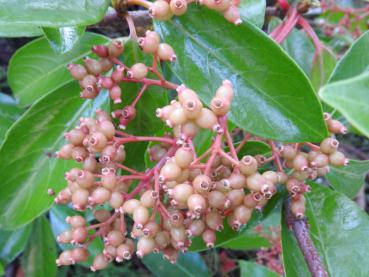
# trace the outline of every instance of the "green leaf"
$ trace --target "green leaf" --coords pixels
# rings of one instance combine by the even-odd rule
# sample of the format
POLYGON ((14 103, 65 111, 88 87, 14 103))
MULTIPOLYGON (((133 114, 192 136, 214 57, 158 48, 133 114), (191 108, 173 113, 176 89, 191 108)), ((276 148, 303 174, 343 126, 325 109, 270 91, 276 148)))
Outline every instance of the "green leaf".
POLYGON ((241 19, 245 21, 245 20, 256 25, 257 26, 261 28, 263 26, 264 22, 266 5, 266 1, 264 0, 242 0, 240 1, 239 10, 241 19))
MULTIPOLYGON (((296 62, 301 68, 307 76, 310 76, 314 55, 314 47, 311 41, 304 32, 301 31, 294 28, 287 37, 282 43, 281 45, 286 51, 296 62)), ((278 18, 274 17, 270 22, 268 26, 269 32, 283 22, 278 18)))
POLYGON ((16 230, 12 231, 8 231, 0 230, 0 243, 1 247, 0 254, 0 260, 5 262, 6 264, 12 262, 25 248, 32 228, 32 224, 28 224, 28 225, 16 230))
POLYGON ((75 26, 71 27, 63 27, 59 28, 43 27, 43 31, 51 46, 56 53, 62 54, 71 50, 79 41, 85 32, 85 26, 75 26))
POLYGON ((186 15, 167 22, 155 22, 155 28, 164 38, 175 49, 178 61, 172 65, 172 69, 178 79, 189 87, 197 91, 202 98, 208 105, 216 90, 224 79, 229 79, 235 87, 235 95, 230 115, 230 119, 238 126, 258 136, 284 141, 318 141, 328 135, 323 121, 321 106, 306 76, 281 48, 276 44, 264 33, 250 23, 245 22, 236 28, 224 20, 221 15, 210 10, 199 7, 192 7, 186 15), (205 25, 206 33, 202 31, 205 25))
POLYGON ((66 68, 67 64, 80 62, 82 58, 91 53, 91 47, 96 44, 105 44, 109 42, 109 39, 103 36, 91 33, 86 33, 72 51, 62 54, 57 54, 51 47, 46 38, 42 38, 34 40, 21 48, 13 55, 9 65, 8 74, 8 79, 9 85, 13 91, 15 97, 19 98, 19 105, 25 106, 30 104, 40 97, 65 85, 71 82, 75 82, 66 68))
POLYGON ((241 273, 240 277, 276 277, 281 276, 266 267, 261 265, 254 262, 245 261, 239 260, 238 262, 240 267, 241 273))
POLYGON ((369 62, 369 57, 367 54, 369 46, 369 31, 365 32, 360 38, 353 43, 350 48, 341 59, 338 63, 336 67, 329 80, 329 82, 334 82, 350 78, 358 75, 364 72, 368 71, 369 67, 368 68, 369 62))
POLYGON ((313 63, 311 71, 311 80, 314 87, 316 91, 317 91, 328 82, 329 77, 336 65, 337 61, 335 55, 329 48, 325 47, 324 47, 321 53, 315 57, 313 63))
POLYGON ((271 152, 271 149, 269 145, 261 141, 254 141, 250 140, 242 147, 238 153, 238 157, 241 158, 246 155, 254 155, 252 156, 259 155, 257 154, 263 155, 267 154, 271 152))
POLYGON ((283 260, 283 264, 286 277, 311 277, 311 274, 307 265, 305 261, 302 253, 298 245, 298 243, 292 231, 288 229, 286 222, 286 218, 283 212, 282 218, 281 227, 281 239, 283 260))
POLYGON ((2 142, 6 132, 12 124, 16 121, 18 117, 22 114, 23 110, 17 107, 14 99, 6 94, 0 93, 0 144, 2 142))
POLYGON ((45 0, 41 1, 27 0, 13 0, 11 1, 2 1, 0 7, 0 25, 3 26, 6 24, 22 24, 32 26, 39 26, 58 27, 76 25, 90 25, 100 21, 106 13, 110 1, 106 0, 81 0, 77 1, 73 0, 45 0))
POLYGON ((172 264, 166 260, 163 259, 161 254, 150 254, 146 256, 142 260, 144 264, 155 276, 160 277, 174 276, 179 277, 203 277, 210 276, 210 274, 205 263, 202 258, 198 253, 180 253, 177 262, 174 264, 172 264))
POLYGON ((55 262, 57 253, 56 244, 48 221, 44 215, 34 222, 30 239, 24 254, 22 263, 25 276, 30 277, 48 277, 55 276, 57 271, 57 267, 55 262))
POLYGON ((14 229, 26 224, 47 210, 54 200, 47 192, 48 188, 58 191, 65 186, 64 173, 76 164, 71 161, 63 161, 53 157, 53 153, 59 149, 64 143, 63 137, 65 132, 74 127, 80 116, 90 116, 96 109, 107 106, 109 99, 107 92, 101 92, 97 99, 85 101, 79 97, 79 87, 77 83, 72 83, 45 96, 35 103, 9 130, 0 149, 0 167, 2 171, 0 178, 0 209, 2 213, 0 217, 0 228, 14 229))
MULTIPOLYGON (((369 276, 369 267, 363 264, 367 256, 367 248, 369 244, 369 239, 368 235, 369 229, 369 216, 351 200, 341 193, 318 184, 311 183, 312 191, 306 195, 306 199, 307 209, 306 213, 310 228, 311 237, 318 252, 324 264, 329 276, 347 276, 364 277, 369 276)), ((302 261, 287 259, 284 264, 292 264, 296 266, 302 266, 302 261), (295 262, 300 263, 296 265, 295 262)), ((283 253, 291 253, 291 255, 298 253, 296 248, 291 247, 288 252, 283 249, 283 253)), ((306 276, 304 275, 290 275, 293 276, 306 276)))
MULTIPOLYGON (((158 130, 163 130, 164 123, 155 116, 156 109, 165 105, 168 103, 168 97, 166 91, 158 87, 151 86, 146 90, 136 106, 137 113, 135 118, 130 122, 125 131, 135 135, 145 136, 152 135, 158 132, 158 130)), ((138 170, 145 170, 145 153, 148 143, 144 142, 131 144, 126 148, 127 154, 127 158, 125 162, 125 165, 133 167, 138 170)), ((130 40, 125 45, 125 49, 124 62, 127 66, 131 66, 136 63, 141 62, 150 64, 151 57, 147 55, 143 55, 136 42, 130 40)), ((141 84, 129 83, 122 83, 122 100, 123 104, 119 107, 123 107, 131 104, 137 95, 137 93, 141 88, 141 84)))
POLYGON ((0 30, 0 37, 12 38, 13 37, 31 37, 40 36, 43 34, 41 28, 36 26, 25 24, 17 23, 13 23, 7 24, 9 23, 5 23, 1 25, 2 27, 0 30))
POLYGON ((357 195, 360 189, 365 183, 365 176, 369 169, 369 161, 362 161, 350 160, 349 164, 344 167, 338 167, 330 166, 331 170, 326 176, 330 184, 338 191, 343 193, 352 199, 357 195))
POLYGON ((326 102, 329 105, 336 109, 356 128, 365 135, 369 137, 369 96, 368 92, 369 86, 369 72, 366 72, 358 76, 329 84, 325 86, 320 90, 319 94, 322 100, 326 102))

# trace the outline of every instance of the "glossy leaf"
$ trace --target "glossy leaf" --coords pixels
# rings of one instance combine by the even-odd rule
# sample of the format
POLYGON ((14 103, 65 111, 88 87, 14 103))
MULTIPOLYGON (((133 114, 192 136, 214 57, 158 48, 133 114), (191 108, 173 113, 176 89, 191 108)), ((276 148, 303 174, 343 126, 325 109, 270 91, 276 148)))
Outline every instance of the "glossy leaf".
POLYGON ((158 277, 176 276, 177 277, 205 277, 210 276, 210 274, 205 263, 202 258, 198 253, 180 253, 177 262, 174 264, 172 264, 166 260, 163 259, 161 254, 150 254, 146 256, 142 260, 144 264, 151 272, 153 274, 158 277))
POLYGON ((0 230, 0 243, 1 247, 0 254, 0 261, 7 263, 5 264, 12 262, 25 248, 30 234, 32 229, 32 224, 28 224, 28 225, 16 230, 12 231, 8 231, 0 230))
POLYGON ((322 100, 337 110, 356 128, 365 135, 369 137, 369 96, 368 92, 369 86, 369 71, 358 76, 340 81, 331 83, 325 86, 320 90, 319 94, 322 100))
POLYGON ((41 28, 36 26, 25 24, 10 23, 10 24, 5 23, 1 25, 0 33, 0 37, 12 38, 15 37, 31 37, 40 36, 43 34, 41 28))
POLYGON ((328 180, 332 187, 338 191, 343 193, 352 199, 357 195, 360 189, 365 183, 365 178, 366 174, 369 170, 369 161, 362 161, 350 160, 349 164, 344 167, 337 167, 331 166, 331 171, 325 176, 328 180))
MULTIPOLYGON (((305 73, 306 75, 310 76, 314 55, 314 47, 311 41, 304 32, 301 31, 294 28, 289 34, 285 40, 280 44, 286 51, 296 62, 301 68, 305 73)), ((269 23, 268 28, 269 32, 283 22, 278 18, 274 17, 269 23)))
MULTIPOLYGON (((168 97, 166 91, 157 87, 152 86, 147 89, 136 105, 136 109, 137 113, 135 118, 130 122, 125 131, 131 134, 144 136, 147 135, 153 135, 164 128, 164 123, 155 116, 156 109, 165 105, 168 103, 168 97)), ((138 170, 144 170, 145 166, 144 158, 148 143, 144 142, 140 143, 135 143, 131 144, 126 148, 127 154, 125 165, 133 167, 138 170)), ((125 49, 124 62, 127 66, 131 66, 138 62, 150 63, 150 57, 147 55, 143 55, 137 44, 132 41, 128 41, 125 45, 125 49)), ((122 83, 122 99, 123 104, 118 107, 123 107, 132 103, 141 87, 141 85, 133 83, 122 83)))
POLYGON ((353 43, 350 48, 341 59, 338 63, 336 67, 329 80, 329 82, 334 82, 350 78, 358 75, 366 71, 368 71, 369 57, 367 54, 369 45, 369 31, 365 32, 360 38, 353 43))
POLYGON ((325 47, 324 47, 322 51, 319 55, 315 56, 312 67, 311 74, 311 80, 314 87, 317 92, 322 86, 323 86, 327 83, 330 76, 335 67, 337 62, 336 58, 334 54, 329 48, 325 47))
POLYGON ((250 140, 242 147, 238 153, 238 157, 241 158, 246 155, 252 155, 254 156, 259 154, 261 155, 265 155, 271 152, 271 149, 269 145, 261 141, 256 141, 250 140))
POLYGON ((243 277, 276 277, 281 276, 264 266, 254 262, 246 261, 239 260, 238 262, 241 272, 240 276, 243 277))
POLYGON ((82 58, 91 53, 91 47, 95 44, 101 44, 108 43, 109 39, 100 35, 90 33, 86 33, 74 49, 64 54, 57 54, 51 47, 46 38, 42 38, 34 40, 21 48, 13 55, 9 65, 8 74, 8 82, 16 98, 18 98, 21 106, 29 105, 40 97, 65 85, 71 82, 75 82, 66 68, 67 64, 80 62, 82 58))
POLYGON ((57 271, 57 267, 55 262, 57 253, 56 244, 48 221, 45 216, 42 216, 34 222, 30 239, 27 247, 24 254, 22 263, 25 276, 34 277, 46 277, 55 276, 57 271))
POLYGON ((12 124, 16 121, 18 117, 22 114, 23 110, 17 107, 14 99, 6 94, 0 93, 0 144, 2 142, 6 132, 12 124))
POLYGON ((7 24, 26 24, 36 26, 41 26, 56 27, 76 25, 91 25, 101 20, 105 14, 110 1, 106 0, 81 0, 77 1, 73 0, 45 0, 41 1, 27 0, 18 0, 6 1, 2 0, 0 7, 0 25, 7 24))
POLYGON ((298 245, 298 243, 292 231, 287 226, 285 217, 283 212, 281 226, 281 238, 283 262, 284 269, 286 277, 311 277, 311 274, 307 265, 304 259, 304 257, 298 245))
POLYGON ((51 46, 56 53, 64 53, 70 51, 78 42, 81 38, 85 32, 85 26, 74 26, 72 27, 63 27, 59 28, 43 27, 43 31, 51 46))
POLYGON ((263 25, 265 16, 266 2, 265 0, 241 0, 240 2, 239 9, 240 15, 242 20, 247 20, 247 21, 252 23, 261 28, 263 25))
MULTIPOLYGON (((367 247, 369 244, 369 239, 368 235, 369 229, 369 216, 353 202, 341 193, 320 185, 312 183, 312 192, 306 195, 307 212, 306 213, 308 220, 312 239, 317 250, 321 257, 329 276, 348 276, 363 277, 369 275, 369 267, 364 264, 367 254, 367 247)), ((293 247, 290 253, 295 253, 293 247)), ((285 263, 292 263, 290 260, 285 263)), ((302 276, 300 275, 291 275, 294 276, 302 276)))
POLYGON ((308 80, 304 74, 279 46, 274 43, 267 35, 251 24, 246 22, 236 28, 227 22, 218 13, 199 7, 192 7, 186 15, 167 22, 155 22, 155 28, 176 51, 178 61, 172 65, 172 69, 178 79, 189 87, 197 91, 203 100, 208 104, 219 86, 224 79, 229 79, 235 87, 235 94, 230 118, 235 124, 256 135, 283 141, 318 141, 327 135, 322 116, 321 106, 308 80), (206 25, 206 31, 201 31, 206 25))
POLYGON ((55 158, 53 153, 65 143, 63 137, 65 132, 74 127, 81 116, 90 116, 96 109, 106 105, 108 101, 108 94, 103 92, 95 101, 85 101, 79 97, 79 87, 76 83, 72 83, 43 97, 32 106, 10 129, 0 150, 0 167, 2 171, 0 178, 0 208, 2 212, 0 218, 0 228, 14 229, 26 224, 47 210, 53 201, 53 197, 47 194, 48 188, 58 191, 65 186, 64 173, 76 163, 72 161, 63 161, 55 158))

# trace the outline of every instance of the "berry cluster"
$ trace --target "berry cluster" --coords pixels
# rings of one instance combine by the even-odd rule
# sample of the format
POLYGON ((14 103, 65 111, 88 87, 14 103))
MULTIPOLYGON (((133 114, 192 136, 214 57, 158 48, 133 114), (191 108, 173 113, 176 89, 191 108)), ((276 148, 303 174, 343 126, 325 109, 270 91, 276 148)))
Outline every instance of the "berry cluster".
MULTIPOLYGON (((128 67, 117 58, 123 51, 123 44, 114 42, 108 46, 97 46, 92 49, 100 57, 99 61, 88 59, 84 66, 70 64, 69 69, 74 77, 81 82, 83 89, 98 91, 101 87, 108 89, 115 103, 120 103, 121 93, 113 95, 112 90, 122 82, 141 82, 142 87, 134 101, 123 109, 113 111, 112 116, 119 119, 119 127, 124 128, 136 114, 135 105, 148 86, 154 85, 169 89, 176 89, 178 97, 168 105, 158 109, 156 115, 171 128, 172 132, 161 137, 136 136, 116 129, 114 120, 104 111, 98 110, 95 118, 81 118, 79 126, 64 135, 69 142, 57 152, 57 157, 64 159, 73 159, 82 166, 65 173, 68 186, 57 195, 55 202, 59 204, 70 204, 77 210, 92 209, 97 223, 90 225, 80 215, 65 219, 72 228, 59 235, 58 242, 75 244, 76 249, 63 251, 57 261, 57 265, 67 265, 86 260, 88 256, 87 245, 97 237, 102 237, 105 245, 103 253, 95 256, 91 271, 103 269, 112 261, 121 262, 131 258, 133 254, 142 257, 152 252, 161 252, 168 261, 175 262, 179 251, 186 251, 191 244, 191 238, 201 236, 208 248, 216 244, 216 232, 222 232, 225 220, 234 230, 238 230, 249 221, 254 209, 261 209, 276 192, 279 184, 284 184, 291 195, 293 212, 296 217, 303 217, 305 208, 303 194, 311 189, 304 181, 326 175, 330 164, 338 166, 345 165, 347 161, 343 154, 337 151, 338 141, 333 138, 327 138, 319 146, 311 143, 284 145, 268 141, 272 151, 272 156, 248 155, 239 158, 238 153, 251 138, 251 134, 243 133, 243 140, 235 148, 232 135, 228 128, 227 114, 231 108, 234 91, 230 81, 225 80, 217 90, 208 109, 203 105, 196 92, 184 86, 170 83, 159 73, 157 60, 175 61, 175 54, 169 45, 161 43, 157 34, 150 31, 138 41, 143 51, 154 55, 153 64, 149 66, 139 63, 128 67), (125 144, 143 141, 155 143, 148 150, 151 160, 157 163, 142 173, 123 164, 126 158, 125 144), (199 156, 196 150, 193 139, 202 128, 215 131, 211 147, 199 156), (100 76, 105 70, 95 70, 102 60, 109 60, 112 71, 110 76, 100 76), (147 79, 148 71, 153 73, 159 80, 147 79), (86 86, 85 78, 96 80, 86 86), (133 239, 138 239, 136 246, 133 239)), ((325 114, 328 128, 332 134, 345 132, 343 125, 325 114)))
MULTIPOLYGON (((172 0, 168 1, 162 0, 157 0, 152 3, 147 3, 149 10, 150 15, 155 19, 160 20, 169 20, 173 15, 180 16, 186 13, 188 5, 195 1, 189 0, 172 0)), ((236 25, 240 25, 242 22, 238 8, 240 1, 236 0, 200 0, 199 4, 205 6, 210 9, 217 11, 223 14, 224 18, 228 21, 236 25)), ((140 2, 136 2, 134 3, 140 4, 140 2)))

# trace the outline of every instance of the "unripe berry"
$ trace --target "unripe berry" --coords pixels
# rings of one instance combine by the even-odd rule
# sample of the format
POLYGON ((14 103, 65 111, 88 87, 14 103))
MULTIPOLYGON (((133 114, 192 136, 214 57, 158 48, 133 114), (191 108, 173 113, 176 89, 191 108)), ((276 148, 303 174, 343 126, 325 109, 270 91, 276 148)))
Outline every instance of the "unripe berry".
POLYGON ((109 140, 111 140, 114 136, 115 132, 115 128, 112 122, 111 122, 107 120, 103 120, 105 121, 100 121, 98 124, 98 128, 99 132, 100 132, 109 140))
POLYGON ((172 192, 172 195, 175 200, 179 202, 186 203, 188 199, 193 193, 193 188, 191 185, 184 183, 183 184, 179 184, 175 186, 172 192))
POLYGON ((69 216, 66 218, 66 222, 71 225, 72 228, 84 227, 86 225, 86 221, 82 216, 78 215, 74 216, 69 216))
POLYGON ((238 7, 234 5, 233 5, 223 12, 223 14, 224 18, 228 21, 235 24, 237 26, 241 24, 242 23, 242 19, 241 19, 238 7))
POLYGON ((324 166, 326 167, 318 168, 317 171, 317 175, 320 176, 325 176, 330 170, 329 166, 324 166))
POLYGON ((168 105, 161 108, 156 109, 156 116, 161 119, 161 120, 166 121, 169 119, 170 113, 175 109, 172 105, 168 105))
POLYGON ((206 229, 202 234, 202 237, 205 243, 208 248, 213 248, 215 246, 216 236, 215 232, 214 231, 210 229, 206 229))
POLYGON ((291 205, 291 209, 292 213, 297 217, 295 218, 301 219, 304 217, 305 211, 305 197, 302 195, 297 196, 299 197, 292 198, 291 205))
POLYGON ((226 195, 223 193, 219 191, 211 191, 208 195, 208 203, 210 207, 215 208, 219 210, 223 210, 225 207, 226 199, 226 195))
POLYGON ((152 18, 159 20, 167 20, 171 18, 173 14, 172 13, 169 5, 168 2, 167 2, 163 0, 158 0, 151 4, 151 5, 149 9, 149 13, 152 18))
POLYGON ((188 198, 187 203, 187 205, 190 210, 198 214, 203 213, 205 210, 207 206, 206 200, 205 199, 202 195, 198 194, 193 194, 188 198))
POLYGON ((286 186, 288 190, 289 191, 293 194, 300 192, 301 188, 301 182, 295 178, 289 178, 286 183, 286 186))
POLYGON ((187 117, 185 110, 181 107, 179 107, 174 109, 173 110, 169 115, 169 117, 167 121, 167 125, 170 127, 177 126, 175 125, 180 125, 184 124, 188 120, 187 117))
POLYGON ((110 70, 114 65, 110 60, 111 59, 105 58, 101 58, 99 61, 100 64, 103 72, 106 72, 110 70))
POLYGON ((251 209, 255 208, 258 204, 258 201, 256 201, 252 193, 248 193, 247 196, 246 194, 243 200, 243 205, 244 205, 249 208, 251 209))
POLYGON ((152 252, 156 246, 155 240, 151 238, 141 237, 138 241, 137 246, 137 250, 136 255, 141 258, 146 255, 152 252))
POLYGON ((170 241, 170 235, 168 231, 159 231, 157 235, 155 237, 155 242, 157 246, 159 249, 163 249, 168 246, 168 245, 170 241))
POLYGON ((206 175, 197 175, 193 181, 193 187, 196 193, 203 194, 207 194, 212 188, 212 182, 210 178, 206 175))
POLYGON ((271 171, 266 171, 264 172, 263 172, 262 176, 267 180, 268 180, 274 184, 277 184, 278 182, 278 176, 277 172, 271 171))
POLYGON ((348 164, 348 160, 342 152, 337 151, 329 155, 329 161, 332 165, 337 166, 343 166, 348 164))
POLYGON ((145 206, 143 207, 151 208, 154 206, 156 201, 159 197, 159 193, 153 190, 147 190, 142 194, 140 199, 141 205, 145 206))
POLYGON ((177 58, 173 49, 169 44, 164 43, 160 43, 158 47, 157 54, 160 60, 165 61, 169 61, 173 62, 176 61, 177 58))
POLYGON ((89 74, 90 75, 86 75, 80 82, 81 87, 85 88, 88 87, 92 86, 95 87, 97 82, 97 78, 93 75, 89 74))
POLYGON ((88 74, 86 68, 84 66, 77 64, 69 64, 67 67, 73 78, 80 81, 88 74))
POLYGON ((108 201, 110 201, 109 200, 111 196, 111 192, 107 189, 103 187, 97 187, 92 193, 91 197, 91 201, 93 204, 97 204, 101 205, 108 201))
POLYGON ((85 137, 85 133, 80 129, 78 129, 76 128, 65 134, 65 139, 72 143, 73 145, 77 146, 81 145, 85 137))
POLYGON ((293 147, 288 145, 284 145, 286 146, 283 146, 283 148, 281 152, 283 158, 289 160, 293 160, 297 154, 297 150, 293 147))
POLYGON ((110 54, 108 54, 108 50, 107 46, 103 45, 95 45, 93 46, 92 47, 92 52, 93 52, 100 57, 106 57, 110 54))
POLYGON ((190 173, 189 169, 184 169, 180 172, 182 173, 176 178, 176 182, 178 183, 182 183, 188 181, 188 180, 190 173))
POLYGON ((98 75, 102 72, 102 68, 100 63, 97 60, 89 58, 90 57, 85 57, 84 60, 85 66, 87 70, 90 74, 97 75, 98 75))
POLYGON ((90 266, 91 271, 95 272, 96 271, 106 268, 108 265, 108 261, 103 254, 99 254, 97 255, 96 255, 93 261, 93 263, 91 267, 90 266))
POLYGON ((233 1, 227 0, 201 0, 200 3, 208 7, 208 8, 222 12, 226 10, 231 6, 232 2, 233 1))
POLYGON ((115 209, 117 209, 121 207, 123 203, 123 198, 121 194, 122 193, 117 192, 113 192, 111 195, 109 202, 110 206, 115 209))
POLYGON ((182 227, 175 228, 171 228, 170 233, 171 236, 173 240, 174 240, 179 244, 177 245, 181 247, 181 245, 183 246, 185 242, 187 237, 186 234, 185 229, 182 225, 182 227))
POLYGON ((107 144, 107 139, 103 133, 99 132, 94 132, 92 133, 91 133, 88 139, 88 145, 93 148, 94 151, 99 152, 100 152, 104 149, 107 144))
POLYGON ((258 173, 256 173, 247 177, 247 182, 246 180, 247 186, 247 188, 253 192, 257 192, 261 191, 262 186, 266 183, 266 181, 265 177, 264 177, 258 173))
POLYGON ((219 97, 223 99, 227 99, 230 102, 232 102, 233 96, 234 95, 232 83, 228 80, 224 80, 222 83, 222 85, 217 89, 216 93, 216 97, 219 97))
POLYGON ((109 77, 105 77, 101 76, 103 77, 99 77, 98 82, 98 84, 101 88, 110 89, 114 86, 114 81, 109 77))
POLYGON ((125 160, 126 156, 126 154, 125 150, 124 145, 120 145, 117 150, 116 153, 115 158, 112 160, 116 163, 121 163, 125 160))
POLYGON ((72 156, 75 161, 79 163, 83 162, 89 155, 88 151, 85 148, 77 146, 78 147, 74 147, 72 151, 72 156))
POLYGON ((297 155, 296 156, 293 160, 292 164, 295 170, 300 171, 302 171, 307 170, 308 166, 308 161, 306 157, 302 154, 301 153, 297 155))
POLYGON ((326 138, 321 142, 320 147, 321 152, 323 152, 325 154, 331 154, 335 152, 338 148, 339 142, 335 139, 330 138, 326 138))
POLYGON ((124 44, 119 40, 113 40, 108 46, 108 48, 109 56, 114 57, 118 57, 123 53, 124 49, 124 44))
POLYGON ((73 238, 72 241, 74 243, 82 243, 87 239, 88 233, 86 228, 84 227, 77 227, 79 228, 75 228, 72 233, 73 238))
POLYGON ((245 194, 244 190, 242 189, 238 189, 240 190, 232 190, 227 193, 227 200, 230 201, 231 208, 233 208, 233 209, 238 206, 242 204, 245 194))
POLYGON ((56 261, 56 264, 59 266, 65 265, 64 266, 73 264, 72 253, 72 251, 70 250, 66 250, 61 253, 56 261))
POLYGON ((147 75, 148 73, 148 69, 146 65, 142 63, 136 63, 131 67, 129 71, 127 71, 127 77, 131 79, 135 79, 140 80, 144 79, 147 75))
POLYGON ((61 149, 57 152, 56 153, 56 157, 62 159, 68 160, 73 159, 72 154, 74 147, 74 145, 72 144, 64 144, 61 149))
POLYGON ((73 235, 71 230, 67 230, 60 234, 57 238, 57 242, 60 243, 64 244, 69 243, 70 243, 73 238, 73 235))
POLYGON ((199 130, 199 127, 192 121, 187 121, 185 124, 181 125, 181 132, 185 137, 192 138, 196 136, 199 130))
POLYGON ((139 38, 138 43, 142 50, 146 53, 153 54, 156 52, 157 52, 160 42, 160 37, 159 39, 156 37, 152 35, 150 35, 143 38, 139 38))
POLYGON ((112 246, 116 247, 123 243, 124 239, 124 238, 123 234, 118 231, 114 230, 113 230, 109 232, 104 240, 108 245, 112 245, 112 246))
POLYGON ((150 214, 147 208, 141 205, 137 207, 136 208, 133 213, 133 219, 138 229, 141 229, 143 226, 144 225, 148 222, 150 214), (140 226, 141 228, 139 228, 140 226))
POLYGON ((235 219, 242 225, 246 224, 249 220, 251 217, 252 213, 252 209, 247 207, 243 205, 241 205, 237 207, 234 212, 235 219))
POLYGON ((121 90, 120 86, 117 85, 113 86, 113 87, 109 89, 109 94, 114 103, 117 104, 122 102, 121 97, 121 90))
POLYGON ((116 150, 115 146, 111 145, 108 145, 102 150, 100 158, 100 162, 104 164, 108 163, 114 160, 115 159, 117 150, 116 150))
POLYGON ((141 205, 140 201, 136 199, 129 199, 131 200, 127 200, 123 205, 122 208, 125 213, 132 214, 134 213, 135 209, 141 205))
POLYGON ((97 221, 101 222, 105 222, 111 218, 111 214, 110 211, 102 209, 100 210, 94 210, 93 213, 94 216, 97 221))
POLYGON ((158 224, 157 223, 153 221, 149 221, 149 222, 145 224, 142 230, 145 237, 154 238, 158 232, 160 228, 158 224))
POLYGON ((347 131, 346 127, 339 121, 337 120, 331 119, 333 120, 328 121, 327 124, 329 132, 333 133, 334 134, 345 134, 347 131))
POLYGON ((245 155, 241 160, 239 165, 240 169, 240 170, 243 174, 248 175, 254 174, 257 170, 258 164, 257 166, 257 162, 255 158, 249 155, 245 155))
POLYGON ((173 14, 177 16, 183 15, 187 10, 187 1, 185 0, 171 0, 170 3, 170 7, 173 14))
POLYGON ((102 186, 109 190, 114 190, 118 182, 117 177, 114 173, 109 170, 103 170, 101 180, 102 186))
POLYGON ((228 112, 230 108, 231 104, 227 99, 218 97, 214 97, 211 102, 210 106, 215 115, 219 116, 223 116, 228 113, 228 112))
POLYGON ((72 202, 74 206, 74 208, 83 210, 87 204, 88 202, 89 193, 88 190, 82 189, 77 189, 72 195, 72 202))
POLYGON ((329 164, 329 160, 328 156, 322 153, 318 153, 311 162, 310 161, 311 166, 321 168, 319 167, 323 167, 329 164))
POLYGON ((160 173, 159 179, 163 181, 172 181, 179 177, 179 176, 181 173, 181 169, 176 163, 172 161, 169 161, 161 168, 160 173))
POLYGON ((184 108, 186 115, 186 117, 190 119, 194 119, 198 117, 200 114, 203 107, 201 101, 196 98, 197 99, 186 99, 182 105, 183 109, 184 108))
POLYGON ((217 127, 218 123, 217 118, 214 113, 210 110, 206 108, 203 108, 201 111, 200 115, 195 119, 196 124, 201 128, 213 130, 217 127))
POLYGON ((221 231, 224 229, 223 224, 223 219, 219 213, 215 211, 212 211, 205 216, 205 220, 207 227, 213 230, 217 231, 221 231))
POLYGON ((90 85, 92 86, 86 86, 82 91, 80 94, 80 97, 86 99, 93 99, 97 97, 99 91, 98 90, 95 85, 90 85))
POLYGON ((79 170, 78 174, 77 175, 76 181, 81 188, 83 188, 87 189, 93 186, 95 181, 94 177, 92 173, 86 170, 79 170))
POLYGON ((74 249, 73 248, 71 255, 72 258, 75 263, 82 262, 87 260, 89 256, 89 253, 87 249, 82 247, 78 247, 74 249))
POLYGON ((110 261, 114 259, 117 255, 117 248, 113 246, 109 245, 105 245, 103 252, 104 255, 107 260, 110 261))
POLYGON ((127 260, 131 259, 132 255, 134 251, 134 245, 132 240, 130 239, 126 239, 125 243, 118 246, 117 251, 117 256, 121 257, 123 259, 127 260))
POLYGON ((189 237, 193 237, 201 235, 204 231, 206 227, 206 226, 203 220, 193 220, 189 225, 186 231, 186 232, 189 237))
POLYGON ((111 76, 112 80, 116 83, 122 82, 124 78, 123 71, 124 73, 124 67, 119 65, 119 66, 116 67, 111 76))
POLYGON ((280 184, 284 184, 287 180, 288 176, 286 173, 282 172, 277 172, 278 179, 278 183, 280 184))

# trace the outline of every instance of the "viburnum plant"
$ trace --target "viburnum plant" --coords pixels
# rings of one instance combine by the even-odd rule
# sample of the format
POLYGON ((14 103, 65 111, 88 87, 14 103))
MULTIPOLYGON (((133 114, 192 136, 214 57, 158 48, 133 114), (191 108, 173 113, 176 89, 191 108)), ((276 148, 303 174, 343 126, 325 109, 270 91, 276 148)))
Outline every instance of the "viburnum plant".
MULTIPOLYGON (((332 2, 289 2, 281 0, 269 7, 265 23, 265 2, 220 0, 191 1, 179 0, 149 2, 144 0, 113 1, 108 10, 108 1, 86 1, 83 7, 73 1, 45 1, 43 6, 21 6, 18 0, 0 7, 0 22, 10 29, 1 31, 4 36, 39 35, 41 25, 43 37, 26 44, 11 59, 8 71, 9 84, 21 107, 31 106, 7 131, 0 149, 0 192, 1 224, 0 241, 9 241, 11 246, 0 253, 3 263, 9 263, 25 249, 21 269, 29 276, 54 276, 57 266, 75 266, 79 263, 95 271, 139 257, 155 275, 165 275, 170 271, 156 272, 159 263, 171 270, 179 264, 178 268, 187 268, 185 276, 211 276, 200 255, 191 253, 217 247, 240 250, 261 249, 256 254, 256 263, 239 261, 241 276, 252 276, 256 270, 269 274, 292 276, 368 276, 369 267, 361 264, 368 247, 369 218, 350 198, 354 198, 363 185, 369 162, 349 159, 346 154, 367 157, 346 144, 348 132, 363 136, 369 136, 367 87, 369 78, 367 71, 369 35, 361 21, 369 17, 369 6, 344 8, 332 2), (112 38, 85 32, 85 26, 96 24, 91 28, 102 28, 124 21, 131 37, 112 38), (347 32, 346 39, 360 38, 348 49, 342 38, 347 32), (153 26, 140 25, 148 16, 154 20, 153 26), (308 14, 321 5, 312 22, 308 14), (349 265, 344 253, 353 248, 349 265), (270 227, 271 234, 260 234, 264 227, 270 227), (61 249, 57 257, 54 236, 61 249), (153 253, 160 254, 166 261, 159 261, 153 253), (27 15, 20 19, 23 10, 27 15)), ((23 111, 5 97, 3 105, 15 117, 23 111)), ((224 265, 230 260, 226 251, 218 257, 224 265)))

